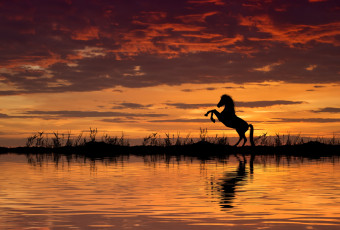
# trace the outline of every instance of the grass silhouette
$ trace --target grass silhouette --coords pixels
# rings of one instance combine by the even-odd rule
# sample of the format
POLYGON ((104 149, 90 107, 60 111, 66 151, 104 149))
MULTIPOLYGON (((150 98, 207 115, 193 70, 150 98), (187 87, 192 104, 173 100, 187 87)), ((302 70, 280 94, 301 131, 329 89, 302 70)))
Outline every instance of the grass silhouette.
POLYGON ((128 139, 125 139, 124 134, 120 136, 111 136, 107 134, 98 137, 98 130, 90 128, 87 136, 82 131, 79 135, 74 135, 70 132, 64 133, 53 132, 53 133, 38 132, 27 138, 26 147, 16 147, 14 148, 0 147, 0 153, 54 153, 71 154, 88 155, 92 157, 102 157, 116 155, 126 155, 131 154, 144 155, 157 154, 180 155, 187 155, 205 157, 219 156, 233 154, 253 154, 290 155, 320 157, 332 155, 340 155, 340 140, 334 136, 328 139, 324 138, 307 138, 300 135, 282 135, 268 136, 266 132, 254 138, 254 142, 257 146, 249 146, 239 147, 231 146, 228 136, 217 136, 209 137, 207 128, 200 128, 199 136, 195 138, 189 134, 182 138, 180 133, 174 134, 166 133, 163 135, 156 133, 152 133, 144 138, 141 145, 131 146, 128 139))

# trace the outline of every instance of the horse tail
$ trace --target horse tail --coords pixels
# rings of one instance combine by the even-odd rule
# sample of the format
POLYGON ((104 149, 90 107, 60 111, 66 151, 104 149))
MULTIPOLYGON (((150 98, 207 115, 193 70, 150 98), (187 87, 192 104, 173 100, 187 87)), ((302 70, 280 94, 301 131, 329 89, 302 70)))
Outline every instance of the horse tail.
POLYGON ((250 140, 251 146, 255 146, 254 139, 253 141, 254 128, 252 124, 249 124, 250 130, 250 140))

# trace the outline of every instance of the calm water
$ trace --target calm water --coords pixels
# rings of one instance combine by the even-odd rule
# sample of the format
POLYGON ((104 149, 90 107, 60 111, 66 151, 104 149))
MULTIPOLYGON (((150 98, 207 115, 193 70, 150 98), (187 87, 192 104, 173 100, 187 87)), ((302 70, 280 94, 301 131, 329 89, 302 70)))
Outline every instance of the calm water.
POLYGON ((215 159, 203 161, 194 158, 166 159, 160 156, 148 157, 140 157, 134 156, 92 161, 82 158, 74 159, 63 157, 56 159, 49 155, 30 156, 10 154, 0 156, 0 229, 185 229, 200 230, 217 229, 340 229, 340 165, 339 158, 327 158, 319 160, 277 158, 258 156, 252 162, 248 156, 246 164, 234 157, 222 160, 215 159))

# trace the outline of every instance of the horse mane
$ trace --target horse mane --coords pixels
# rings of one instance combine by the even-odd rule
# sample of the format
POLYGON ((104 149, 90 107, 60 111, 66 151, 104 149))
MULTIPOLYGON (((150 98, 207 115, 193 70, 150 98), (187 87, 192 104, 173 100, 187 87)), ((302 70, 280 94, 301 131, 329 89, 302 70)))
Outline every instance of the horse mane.
POLYGON ((226 94, 222 95, 223 100, 225 101, 225 105, 228 110, 232 113, 235 114, 235 107, 233 99, 229 96, 229 95, 226 94))

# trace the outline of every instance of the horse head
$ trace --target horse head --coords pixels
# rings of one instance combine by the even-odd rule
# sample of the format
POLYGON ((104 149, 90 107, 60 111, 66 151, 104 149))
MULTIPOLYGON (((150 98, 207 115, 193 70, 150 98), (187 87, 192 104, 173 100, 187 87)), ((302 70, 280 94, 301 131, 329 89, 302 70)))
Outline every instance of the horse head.
POLYGON ((224 105, 232 105, 234 108, 234 104, 232 98, 228 95, 225 94, 221 96, 221 99, 217 105, 218 109, 219 108, 224 105))

